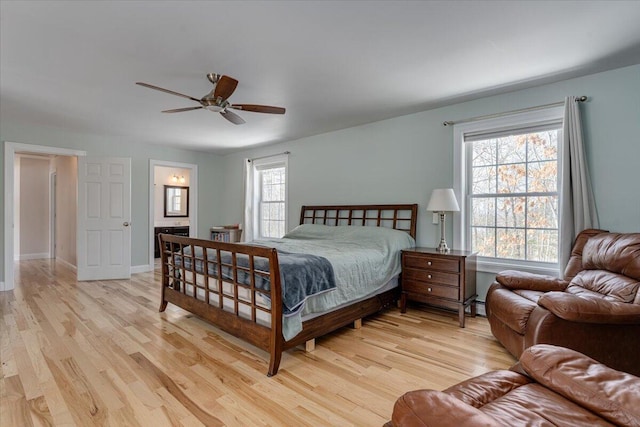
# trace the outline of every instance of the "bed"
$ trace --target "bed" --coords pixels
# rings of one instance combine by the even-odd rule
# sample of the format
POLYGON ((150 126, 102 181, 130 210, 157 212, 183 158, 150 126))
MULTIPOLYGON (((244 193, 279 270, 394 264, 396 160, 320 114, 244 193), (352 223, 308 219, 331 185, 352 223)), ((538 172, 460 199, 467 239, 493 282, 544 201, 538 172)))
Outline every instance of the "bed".
POLYGON ((158 235, 161 251, 162 276, 161 313, 171 303, 207 320, 226 332, 270 353, 267 376, 277 374, 283 351, 304 343, 309 351, 314 346, 314 339, 349 324, 360 325, 361 319, 392 305, 398 298, 399 250, 415 245, 417 204, 395 205, 357 205, 301 206, 300 225, 280 239, 269 239, 240 244, 220 242, 165 234, 158 235), (389 260, 389 270, 372 273, 384 260, 389 260), (355 258, 365 255, 365 267, 355 258), (371 282, 371 288, 357 282, 371 282), (295 269, 296 265, 305 271, 300 272, 295 269), (301 287, 293 289, 294 281, 301 287))

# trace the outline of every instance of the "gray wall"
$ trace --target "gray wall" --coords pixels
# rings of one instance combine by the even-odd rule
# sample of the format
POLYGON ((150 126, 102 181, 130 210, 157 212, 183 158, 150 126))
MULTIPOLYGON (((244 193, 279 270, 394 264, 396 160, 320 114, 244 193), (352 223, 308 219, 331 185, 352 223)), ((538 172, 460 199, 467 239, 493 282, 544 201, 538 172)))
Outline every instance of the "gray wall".
MULTIPOLYGON (((615 70, 520 91, 480 99, 266 147, 257 148, 223 156, 166 148, 124 138, 110 138, 69 132, 27 124, 1 123, 0 140, 87 150, 90 155, 132 157, 132 210, 133 214, 132 265, 146 264, 149 222, 148 216, 149 158, 199 164, 199 236, 206 238, 210 225, 243 222, 243 158, 291 151, 289 162, 289 229, 297 223, 300 205, 314 203, 419 203, 418 245, 435 246, 438 240, 438 227, 431 223, 431 214, 424 210, 432 189, 452 186, 452 128, 442 126, 442 121, 461 119, 561 101, 566 95, 588 95, 590 100, 582 106, 587 155, 602 227, 615 231, 640 231, 640 188, 637 184, 640 153, 640 64, 615 70)), ((479 273, 479 292, 481 301, 494 275, 479 273)), ((449 220, 447 233, 450 237, 453 231, 449 220)), ((0 238, 5 238, 2 228, 0 238)))
MULTIPOLYGON (((585 143, 602 228, 625 232, 640 232, 640 187, 638 183, 638 169, 640 165, 640 65, 629 67, 501 95, 489 97, 271 146, 253 149, 224 156, 223 167, 227 185, 222 189, 225 207, 221 214, 224 223, 243 222, 242 201, 242 176, 243 158, 267 155, 289 150, 289 229, 297 224, 300 206, 304 204, 345 203, 419 203, 419 215, 417 243, 424 246, 438 245, 439 227, 431 223, 431 213, 424 211, 432 189, 453 186, 453 146, 452 127, 443 127, 442 121, 462 119, 562 101, 567 95, 588 95, 589 101, 582 106, 585 143)), ((478 273, 479 299, 483 301, 494 274, 478 273)), ((447 235, 452 242, 452 221, 448 221, 447 235)))

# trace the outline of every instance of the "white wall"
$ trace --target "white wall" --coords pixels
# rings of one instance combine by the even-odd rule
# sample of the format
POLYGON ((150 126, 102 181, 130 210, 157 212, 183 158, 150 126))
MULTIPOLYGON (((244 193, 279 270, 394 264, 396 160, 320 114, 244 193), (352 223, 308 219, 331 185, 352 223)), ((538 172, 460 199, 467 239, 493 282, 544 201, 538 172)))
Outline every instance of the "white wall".
POLYGON ((77 242, 76 236, 77 220, 77 158, 69 156, 56 156, 53 160, 53 166, 57 176, 56 194, 57 212, 55 223, 56 227, 56 258, 65 262, 72 266, 77 266, 77 254, 76 250, 77 242))
POLYGON ((16 160, 20 162, 20 195, 19 199, 20 207, 20 226, 19 230, 20 252, 16 254, 18 259, 32 259, 49 258, 49 233, 50 229, 49 212, 49 158, 32 157, 19 155, 16 160))

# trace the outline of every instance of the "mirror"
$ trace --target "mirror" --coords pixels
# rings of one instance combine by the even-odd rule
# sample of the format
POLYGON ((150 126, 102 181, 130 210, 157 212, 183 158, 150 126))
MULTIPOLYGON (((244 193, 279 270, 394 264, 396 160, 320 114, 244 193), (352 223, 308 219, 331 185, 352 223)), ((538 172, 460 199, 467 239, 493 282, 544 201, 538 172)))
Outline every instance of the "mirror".
POLYGON ((164 185, 164 217, 189 217, 189 187, 185 186, 178 186, 164 185))

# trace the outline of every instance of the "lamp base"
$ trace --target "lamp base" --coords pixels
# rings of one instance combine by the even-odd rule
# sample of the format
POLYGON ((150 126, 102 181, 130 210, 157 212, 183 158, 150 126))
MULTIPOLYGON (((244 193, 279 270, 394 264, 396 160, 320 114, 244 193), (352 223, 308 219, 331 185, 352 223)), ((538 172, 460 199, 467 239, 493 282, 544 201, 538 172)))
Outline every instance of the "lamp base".
POLYGON ((441 211, 440 213, 439 211, 440 219, 440 225, 441 237, 439 245, 437 248, 438 251, 442 253, 447 253, 451 252, 447 245, 445 238, 445 220, 446 216, 445 212, 441 211))
POLYGON ((449 248, 444 240, 441 240, 441 241, 438 247, 437 248, 438 251, 442 253, 450 253, 451 249, 449 248))

